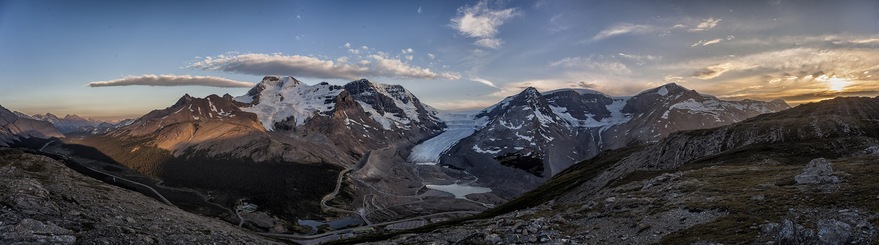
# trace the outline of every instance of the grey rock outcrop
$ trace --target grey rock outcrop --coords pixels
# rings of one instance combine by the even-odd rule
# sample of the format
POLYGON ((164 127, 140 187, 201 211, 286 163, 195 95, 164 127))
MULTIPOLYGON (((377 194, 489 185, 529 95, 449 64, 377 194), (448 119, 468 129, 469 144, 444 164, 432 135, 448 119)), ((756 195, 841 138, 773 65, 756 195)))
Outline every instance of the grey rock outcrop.
POLYGON ((823 244, 847 244, 850 242, 852 235, 852 227, 847 223, 836 220, 820 220, 818 223, 818 240, 823 244))
POLYGON ((799 184, 828 184, 837 183, 840 181, 839 177, 835 176, 832 167, 831 163, 826 159, 822 158, 818 158, 810 161, 806 167, 801 174, 795 176, 795 181, 799 184))

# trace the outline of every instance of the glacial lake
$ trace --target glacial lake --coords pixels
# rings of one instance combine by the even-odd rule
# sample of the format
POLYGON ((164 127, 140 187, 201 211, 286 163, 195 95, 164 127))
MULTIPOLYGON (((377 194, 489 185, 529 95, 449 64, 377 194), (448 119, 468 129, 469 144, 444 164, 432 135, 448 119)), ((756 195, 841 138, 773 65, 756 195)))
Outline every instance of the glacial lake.
POLYGON ((455 198, 462 199, 466 199, 465 195, 471 194, 475 194, 492 192, 490 188, 473 186, 456 184, 446 185, 424 185, 429 189, 437 190, 453 194, 455 198))

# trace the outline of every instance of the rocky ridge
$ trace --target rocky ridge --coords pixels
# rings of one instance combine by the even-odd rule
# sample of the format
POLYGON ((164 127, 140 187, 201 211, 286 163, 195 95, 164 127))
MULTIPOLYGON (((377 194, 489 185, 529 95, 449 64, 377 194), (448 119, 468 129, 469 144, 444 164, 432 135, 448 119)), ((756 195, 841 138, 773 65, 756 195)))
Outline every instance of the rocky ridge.
POLYGON ((143 195, 107 184, 72 171, 59 162, 43 156, 29 154, 8 148, 0 150, 0 228, 0 244, 74 244, 93 243, 126 244, 270 244, 276 243, 221 221, 192 214, 174 207, 165 205, 143 195))

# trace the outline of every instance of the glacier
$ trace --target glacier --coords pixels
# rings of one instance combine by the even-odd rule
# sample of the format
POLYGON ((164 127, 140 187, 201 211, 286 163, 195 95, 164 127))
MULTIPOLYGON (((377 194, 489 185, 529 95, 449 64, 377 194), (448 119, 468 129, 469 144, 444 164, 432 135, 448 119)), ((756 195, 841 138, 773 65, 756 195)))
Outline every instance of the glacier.
POLYGON ((477 122, 473 119, 473 115, 467 114, 448 114, 442 116, 447 127, 442 133, 419 144, 413 147, 408 159, 408 162, 420 165, 433 165, 437 164, 442 153, 449 149, 460 140, 473 134, 478 128, 477 122))

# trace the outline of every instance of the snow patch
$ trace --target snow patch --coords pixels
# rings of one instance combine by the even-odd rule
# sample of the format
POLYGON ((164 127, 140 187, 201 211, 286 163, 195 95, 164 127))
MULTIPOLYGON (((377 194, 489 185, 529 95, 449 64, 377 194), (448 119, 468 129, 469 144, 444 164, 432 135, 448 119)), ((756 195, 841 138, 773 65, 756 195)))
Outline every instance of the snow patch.
POLYGON ((481 149, 478 145, 474 145, 472 148, 475 152, 479 153, 488 154, 496 154, 500 152, 501 150, 502 149, 490 150, 485 150, 481 149))
POLYGON ((659 95, 664 96, 668 94, 668 89, 664 86, 662 86, 657 92, 659 95))

